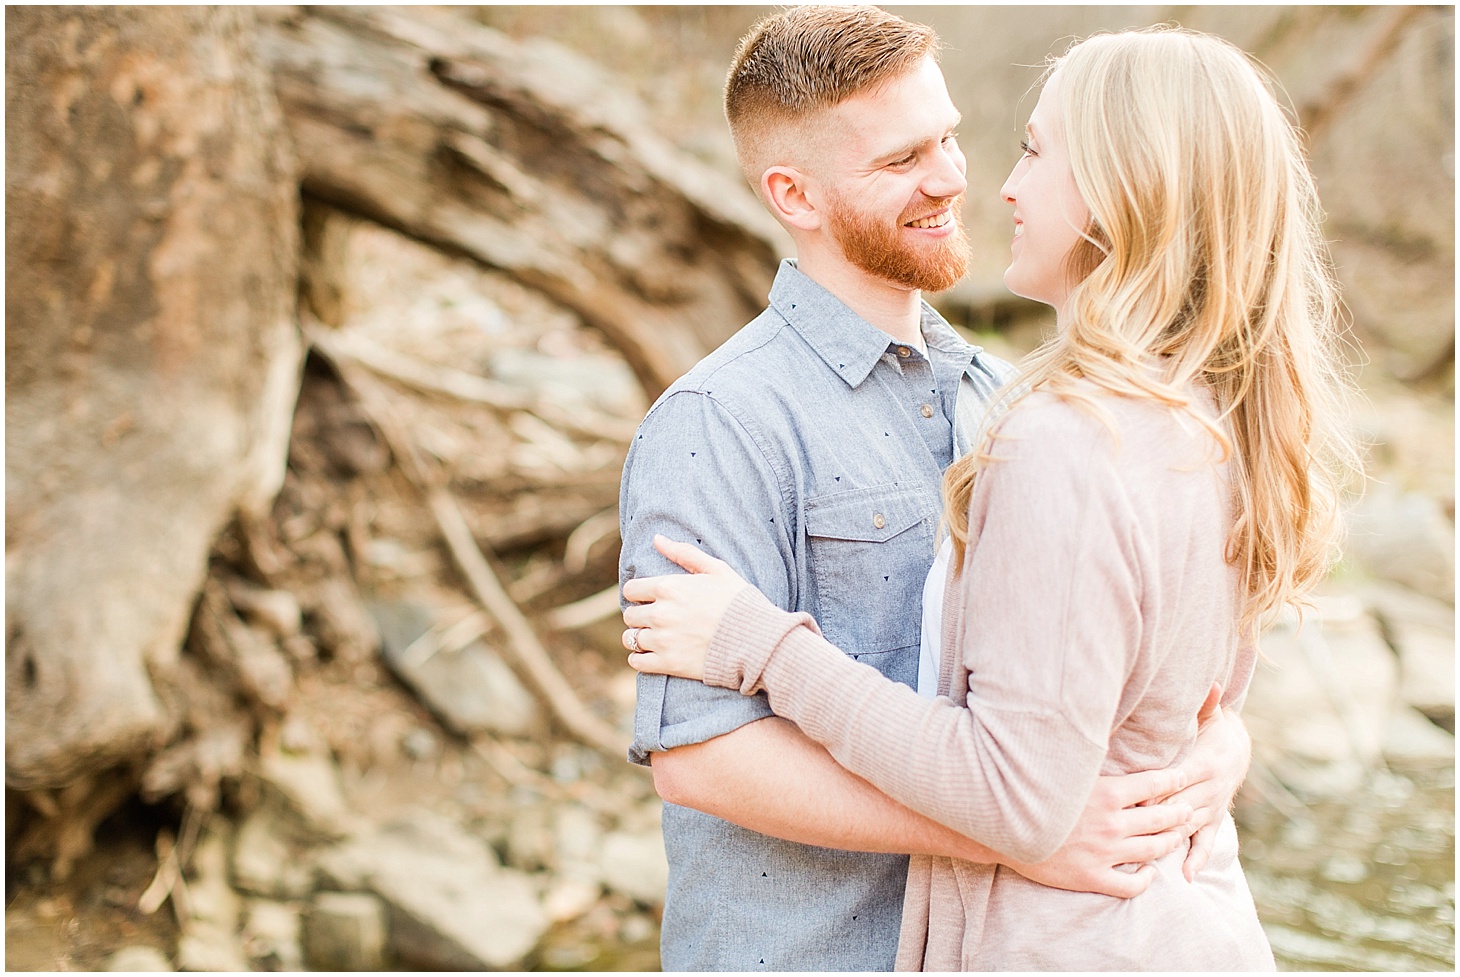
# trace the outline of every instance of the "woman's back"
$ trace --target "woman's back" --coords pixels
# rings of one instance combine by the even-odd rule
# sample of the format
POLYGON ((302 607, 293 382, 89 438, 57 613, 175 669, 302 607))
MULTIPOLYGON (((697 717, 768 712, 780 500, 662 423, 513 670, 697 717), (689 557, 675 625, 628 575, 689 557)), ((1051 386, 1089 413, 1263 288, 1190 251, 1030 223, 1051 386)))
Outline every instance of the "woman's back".
MULTIPOLYGON (((1191 416, 1157 403, 1102 394, 1090 386, 1088 404, 1107 414, 1116 433, 1087 408, 1045 393, 1028 396, 1005 417, 972 495, 965 571, 949 585, 944 622, 943 691, 968 707, 996 746, 983 776, 997 780, 980 840, 1023 859, 1057 843, 1086 800, 1092 752, 1102 752, 1101 774, 1162 768, 1184 757, 1196 740, 1196 715, 1213 682, 1223 683, 1229 703, 1243 694, 1252 670, 1252 648, 1238 649, 1238 580, 1225 555, 1233 514, 1227 468, 1212 435, 1191 416)), ((1146 894, 1129 901, 1045 888, 1005 868, 933 859, 914 860, 900 964, 928 969, 1270 969, 1273 963, 1236 861, 1236 837, 1228 818, 1208 867, 1190 884, 1183 879, 1181 850, 1158 863, 1158 877, 1146 894)), ((1199 410, 1212 407, 1197 393, 1199 410)), ((942 777, 967 776, 949 768, 942 777)))

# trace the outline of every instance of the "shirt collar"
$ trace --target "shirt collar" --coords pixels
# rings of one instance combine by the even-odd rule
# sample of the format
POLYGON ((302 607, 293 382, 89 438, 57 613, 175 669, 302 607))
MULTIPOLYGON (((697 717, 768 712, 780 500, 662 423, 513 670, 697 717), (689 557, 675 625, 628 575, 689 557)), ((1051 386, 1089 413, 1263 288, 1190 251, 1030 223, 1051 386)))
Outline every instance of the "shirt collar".
MULTIPOLYGON (((892 342, 888 335, 865 320, 829 291, 799 271, 792 259, 783 259, 770 292, 769 303, 849 386, 856 388, 864 381, 892 342)), ((970 360, 980 351, 962 340, 931 306, 923 301, 921 329, 930 347, 946 352, 966 354, 970 360)))

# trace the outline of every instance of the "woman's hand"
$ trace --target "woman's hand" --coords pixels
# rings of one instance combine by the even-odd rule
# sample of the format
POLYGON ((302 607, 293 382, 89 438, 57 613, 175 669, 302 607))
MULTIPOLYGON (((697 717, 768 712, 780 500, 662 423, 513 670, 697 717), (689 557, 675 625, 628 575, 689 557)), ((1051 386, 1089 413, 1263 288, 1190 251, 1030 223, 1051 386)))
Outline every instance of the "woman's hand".
POLYGON ((675 542, 657 533, 653 540, 660 553, 690 572, 629 580, 623 587, 623 598, 634 603, 624 610, 624 647, 630 650, 627 663, 637 671, 703 680, 708 647, 728 607, 747 582, 723 561, 713 558, 691 544, 675 542))

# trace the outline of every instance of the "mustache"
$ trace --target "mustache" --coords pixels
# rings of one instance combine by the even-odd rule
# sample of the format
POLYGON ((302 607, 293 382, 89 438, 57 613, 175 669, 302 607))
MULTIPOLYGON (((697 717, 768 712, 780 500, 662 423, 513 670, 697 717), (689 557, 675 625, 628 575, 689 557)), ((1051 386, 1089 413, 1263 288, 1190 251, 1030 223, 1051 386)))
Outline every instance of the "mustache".
POLYGON ((961 211, 966 198, 966 192, 955 195, 937 198, 927 197, 915 207, 910 207, 899 219, 900 223, 906 223, 924 218, 945 210, 950 210, 957 216, 961 216, 961 211))

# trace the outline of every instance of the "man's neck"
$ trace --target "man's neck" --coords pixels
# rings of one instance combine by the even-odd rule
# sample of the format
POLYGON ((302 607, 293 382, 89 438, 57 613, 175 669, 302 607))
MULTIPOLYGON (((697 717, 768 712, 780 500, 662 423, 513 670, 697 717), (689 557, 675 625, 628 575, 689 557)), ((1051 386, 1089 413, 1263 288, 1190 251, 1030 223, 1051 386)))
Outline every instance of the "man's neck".
POLYGON ((894 341, 923 349, 924 345, 921 329, 921 292, 915 289, 910 290, 871 275, 840 259, 826 259, 808 255, 798 259, 797 266, 800 271, 835 296, 865 320, 890 336, 894 341))

